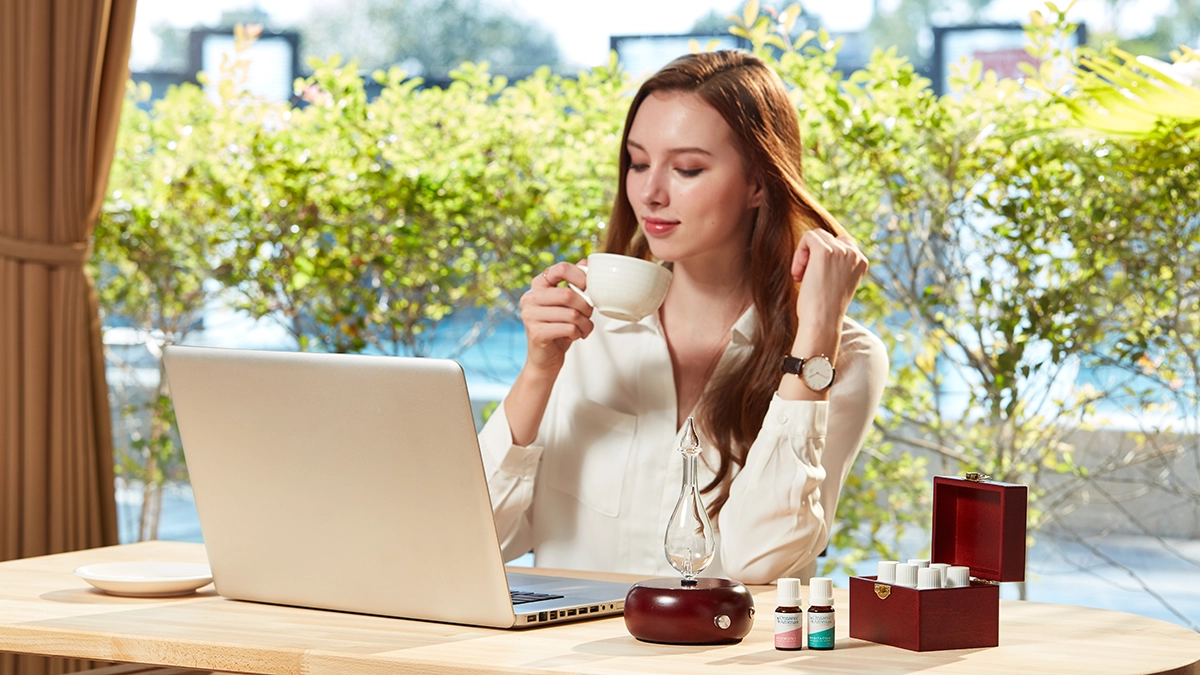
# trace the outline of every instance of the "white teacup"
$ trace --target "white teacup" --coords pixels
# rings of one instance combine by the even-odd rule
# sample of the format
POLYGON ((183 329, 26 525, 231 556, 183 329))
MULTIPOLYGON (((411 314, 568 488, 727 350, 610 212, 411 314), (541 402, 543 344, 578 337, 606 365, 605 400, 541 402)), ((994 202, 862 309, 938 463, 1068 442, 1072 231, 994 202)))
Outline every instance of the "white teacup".
POLYGON ((579 291, 596 310, 607 317, 630 322, 636 322, 656 311, 661 306, 672 278, 672 272, 659 264, 623 255, 600 253, 589 255, 586 273, 588 278, 586 291, 579 291))

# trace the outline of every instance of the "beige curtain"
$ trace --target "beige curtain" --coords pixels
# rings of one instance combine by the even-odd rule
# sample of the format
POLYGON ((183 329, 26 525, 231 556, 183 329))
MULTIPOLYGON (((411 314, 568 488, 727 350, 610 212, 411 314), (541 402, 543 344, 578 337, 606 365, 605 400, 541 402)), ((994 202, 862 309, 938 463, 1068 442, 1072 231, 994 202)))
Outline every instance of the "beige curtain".
MULTIPOLYGON (((104 196, 128 69, 135 0, 0 0, 0 560, 54 553, 117 543, 111 434, 97 304, 92 284, 84 270, 90 236, 104 196)), ((59 661, 16 659, 9 655, 0 657, 0 673, 60 672, 75 665, 59 661)))

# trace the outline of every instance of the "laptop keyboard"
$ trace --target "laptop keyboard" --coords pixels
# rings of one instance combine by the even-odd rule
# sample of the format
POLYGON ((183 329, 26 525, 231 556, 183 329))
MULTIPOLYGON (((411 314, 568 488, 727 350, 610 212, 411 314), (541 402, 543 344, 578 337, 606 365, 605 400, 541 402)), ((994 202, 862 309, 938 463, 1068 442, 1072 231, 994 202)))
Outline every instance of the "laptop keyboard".
POLYGON ((510 591, 513 606, 518 605, 547 600, 563 598, 565 596, 551 594, 531 592, 519 591, 510 591))

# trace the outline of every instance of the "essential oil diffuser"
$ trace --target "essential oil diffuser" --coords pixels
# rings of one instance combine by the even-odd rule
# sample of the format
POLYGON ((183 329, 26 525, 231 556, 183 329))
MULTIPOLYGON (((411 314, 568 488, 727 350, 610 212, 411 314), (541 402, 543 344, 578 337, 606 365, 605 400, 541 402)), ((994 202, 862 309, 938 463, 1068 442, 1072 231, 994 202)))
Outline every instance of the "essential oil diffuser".
POLYGON ((664 545, 667 559, 683 578, 660 578, 645 580, 634 585, 627 595, 624 608, 625 626, 635 638, 649 642, 671 644, 722 644, 737 643, 750 632, 753 622, 753 598, 744 585, 730 579, 697 577, 711 562, 715 553, 715 536, 697 487, 696 465, 701 446, 694 429, 693 419, 689 417, 685 423, 679 448, 684 462, 682 491, 666 530, 664 545))

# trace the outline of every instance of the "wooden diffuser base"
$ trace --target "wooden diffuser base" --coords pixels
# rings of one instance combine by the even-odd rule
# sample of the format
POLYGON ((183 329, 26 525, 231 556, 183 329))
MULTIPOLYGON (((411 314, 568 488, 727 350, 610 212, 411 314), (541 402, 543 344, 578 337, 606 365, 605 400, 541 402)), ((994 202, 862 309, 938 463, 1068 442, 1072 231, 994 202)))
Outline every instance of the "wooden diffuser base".
POLYGON ((735 581, 719 578, 698 578, 693 586, 686 584, 680 578, 655 578, 634 584, 627 595, 624 608, 624 620, 631 635, 642 641, 667 644, 730 644, 740 642, 750 631, 753 625, 754 605, 752 596, 744 585, 735 581))

